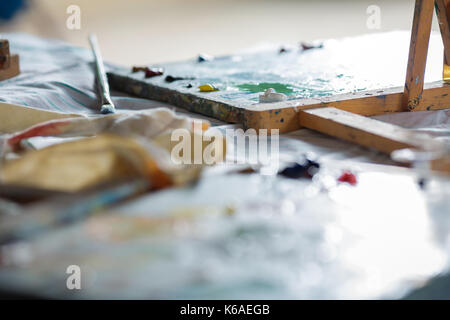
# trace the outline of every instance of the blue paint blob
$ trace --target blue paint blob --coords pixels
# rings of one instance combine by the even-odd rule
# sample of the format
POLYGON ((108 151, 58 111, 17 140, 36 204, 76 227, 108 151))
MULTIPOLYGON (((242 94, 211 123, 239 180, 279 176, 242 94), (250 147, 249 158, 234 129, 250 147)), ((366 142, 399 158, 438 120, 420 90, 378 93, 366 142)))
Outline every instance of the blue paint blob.
POLYGON ((309 159, 305 159, 305 161, 299 162, 297 162, 289 166, 288 166, 278 173, 281 175, 285 177, 293 179, 304 178, 311 178, 318 172, 320 168, 320 164, 314 161, 309 159))

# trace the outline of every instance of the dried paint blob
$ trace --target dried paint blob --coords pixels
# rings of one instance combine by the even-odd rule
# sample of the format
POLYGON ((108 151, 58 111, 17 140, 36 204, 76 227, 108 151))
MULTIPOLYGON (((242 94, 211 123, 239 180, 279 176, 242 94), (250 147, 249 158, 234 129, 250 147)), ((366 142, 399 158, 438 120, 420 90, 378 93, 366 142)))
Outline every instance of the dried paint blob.
POLYGON ((149 78, 157 76, 159 76, 163 75, 164 72, 163 69, 158 68, 152 69, 148 68, 145 72, 145 78, 149 78))
POLYGON ((294 93, 295 89, 292 85, 279 83, 266 82, 262 82, 260 83, 246 83, 235 86, 243 91, 244 91, 252 93, 260 93, 265 91, 268 89, 273 89, 278 93, 282 93, 287 95, 290 94, 294 93))
POLYGON ((262 103, 269 103, 285 101, 287 100, 287 96, 285 94, 281 93, 277 93, 273 88, 268 88, 270 89, 265 90, 264 94, 260 95, 259 96, 259 102, 262 103))
POLYGON ((197 88, 199 88, 201 92, 206 92, 219 91, 219 89, 213 85, 211 84, 203 84, 205 85, 201 85, 197 88))
POLYGON ((317 45, 309 44, 304 42, 303 41, 300 45, 303 51, 305 51, 313 49, 319 49, 323 48, 323 44, 321 43, 317 45))
POLYGON ((427 184, 427 180, 424 178, 419 178, 417 182, 419 186, 421 189, 425 189, 427 184))
POLYGON ((151 78, 157 76, 163 75, 164 71, 162 68, 154 68, 144 67, 134 66, 132 67, 132 71, 133 73, 140 72, 144 72, 145 74, 145 78, 151 78))
POLYGON ((279 174, 285 177, 294 179, 303 178, 311 178, 318 172, 320 168, 320 164, 312 160, 306 158, 304 161, 298 162, 284 168, 279 174))
POLYGON ((355 185, 357 184, 357 180, 355 175, 352 172, 348 171, 344 171, 340 177, 339 176, 338 181, 344 183, 348 183, 351 185, 355 185))
POLYGON ((165 81, 171 83, 176 81, 185 80, 192 80, 195 78, 191 77, 176 77, 169 75, 167 77, 166 75, 165 81))
POLYGON ((210 61, 213 60, 213 57, 206 54, 199 54, 197 58, 197 62, 201 63, 204 62, 210 61))
POLYGON ((132 68, 132 73, 134 73, 138 72, 143 71, 145 72, 148 67, 134 66, 132 68))

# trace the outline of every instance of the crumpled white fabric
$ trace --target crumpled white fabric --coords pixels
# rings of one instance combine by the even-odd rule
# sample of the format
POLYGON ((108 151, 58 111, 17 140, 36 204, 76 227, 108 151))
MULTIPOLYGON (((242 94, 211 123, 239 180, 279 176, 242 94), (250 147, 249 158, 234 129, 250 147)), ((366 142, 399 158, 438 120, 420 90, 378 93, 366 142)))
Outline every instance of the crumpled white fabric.
POLYGON ((179 115, 169 109, 162 108, 148 110, 132 111, 108 115, 88 116, 61 119, 46 121, 19 132, 11 134, 5 134, 0 137, 0 155, 3 155, 10 151, 20 143, 22 137, 27 138, 41 136, 68 137, 93 136, 100 133, 112 133, 124 136, 135 136, 143 138, 151 138, 168 133, 176 129, 185 129, 191 131, 194 129, 194 124, 197 120, 181 115, 179 115))

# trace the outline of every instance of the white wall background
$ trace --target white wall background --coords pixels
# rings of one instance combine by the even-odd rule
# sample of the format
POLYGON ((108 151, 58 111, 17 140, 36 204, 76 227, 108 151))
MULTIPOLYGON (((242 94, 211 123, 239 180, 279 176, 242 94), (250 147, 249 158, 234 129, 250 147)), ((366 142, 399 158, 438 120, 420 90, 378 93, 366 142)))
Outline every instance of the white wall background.
MULTIPOLYGON (((19 15, 15 21, 6 25, 0 25, 0 32, 13 31, 21 31, 43 36, 59 38, 80 46, 87 46, 87 35, 91 32, 97 33, 106 60, 126 65, 161 62, 190 58, 201 52, 217 55, 224 54, 265 41, 288 42, 348 36, 365 33, 411 28, 414 4, 414 0, 382 0, 378 1, 354 0, 339 1, 287 0, 99 0, 34 0, 29 10, 19 15), (81 30, 67 30, 66 25, 66 7, 74 3, 81 7, 81 30), (369 30, 366 25, 368 16, 366 10, 369 5, 378 5, 381 10, 381 30, 369 30)), ((433 29, 438 30, 435 20, 433 29)))

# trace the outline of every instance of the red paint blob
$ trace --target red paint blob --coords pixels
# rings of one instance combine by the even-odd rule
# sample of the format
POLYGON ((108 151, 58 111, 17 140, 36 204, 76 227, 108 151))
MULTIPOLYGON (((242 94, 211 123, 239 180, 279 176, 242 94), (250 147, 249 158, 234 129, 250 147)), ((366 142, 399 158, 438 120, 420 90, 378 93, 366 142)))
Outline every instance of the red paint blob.
POLYGON ((338 179, 339 182, 344 182, 348 183, 352 185, 356 185, 357 184, 357 180, 355 175, 352 172, 348 171, 344 171, 340 177, 338 179))
POLYGON ((152 69, 148 68, 145 72, 145 78, 149 78, 157 76, 163 75, 163 73, 162 69, 152 69))

